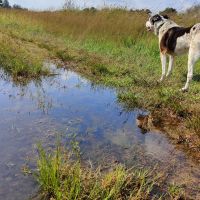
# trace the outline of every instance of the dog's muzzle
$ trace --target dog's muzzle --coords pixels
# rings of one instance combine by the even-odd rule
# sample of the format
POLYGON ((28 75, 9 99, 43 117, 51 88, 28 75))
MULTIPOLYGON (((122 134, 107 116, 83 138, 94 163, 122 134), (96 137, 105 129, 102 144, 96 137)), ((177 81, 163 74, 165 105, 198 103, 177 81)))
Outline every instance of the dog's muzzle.
POLYGON ((147 27, 147 31, 152 31, 151 27, 147 27))
POLYGON ((149 21, 146 22, 146 27, 147 31, 153 31, 153 27, 149 21))

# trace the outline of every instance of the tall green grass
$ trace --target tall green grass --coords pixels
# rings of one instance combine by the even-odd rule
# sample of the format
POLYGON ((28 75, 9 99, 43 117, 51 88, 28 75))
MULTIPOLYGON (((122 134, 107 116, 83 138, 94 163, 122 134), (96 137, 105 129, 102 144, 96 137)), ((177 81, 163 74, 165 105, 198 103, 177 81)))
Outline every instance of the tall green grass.
POLYGON ((0 33, 0 38, 0 63, 1 67, 5 70, 5 72, 11 75, 16 79, 20 77, 29 78, 36 78, 41 75, 46 75, 49 73, 47 69, 43 67, 44 58, 48 55, 47 53, 34 47, 34 45, 25 43, 7 36, 8 35, 0 33))

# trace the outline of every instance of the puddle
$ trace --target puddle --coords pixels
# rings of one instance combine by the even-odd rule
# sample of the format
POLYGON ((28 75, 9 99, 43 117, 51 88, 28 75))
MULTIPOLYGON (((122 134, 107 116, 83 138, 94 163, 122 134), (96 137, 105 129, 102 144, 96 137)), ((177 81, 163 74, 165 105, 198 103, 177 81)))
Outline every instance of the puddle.
POLYGON ((0 83, 0 114, 1 112, 0 124, 0 199, 9 200, 21 200, 26 199, 37 191, 37 185, 32 178, 23 175, 21 169, 28 159, 34 155, 33 152, 38 141, 40 140, 54 144, 56 133, 61 133, 65 135, 72 133, 76 133, 85 159, 91 159, 94 163, 103 162, 123 162, 129 166, 136 165, 142 167, 153 167, 157 165, 161 168, 169 173, 169 181, 182 184, 194 199, 200 199, 200 170, 198 166, 180 150, 176 148, 164 134, 156 132, 149 132, 145 134, 137 125, 136 121, 137 117, 142 111, 137 109, 126 113, 117 102, 115 90, 96 86, 89 81, 70 71, 61 69, 56 71, 59 75, 53 77, 45 78, 41 81, 29 83, 27 86, 17 86, 13 83, 5 79, 2 72, 0 83))

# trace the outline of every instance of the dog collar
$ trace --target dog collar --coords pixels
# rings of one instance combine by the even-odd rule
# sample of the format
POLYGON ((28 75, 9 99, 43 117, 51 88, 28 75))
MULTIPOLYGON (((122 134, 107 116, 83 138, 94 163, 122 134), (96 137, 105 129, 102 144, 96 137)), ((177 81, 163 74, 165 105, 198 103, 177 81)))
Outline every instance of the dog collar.
POLYGON ((159 31, 161 28, 165 23, 164 21, 161 25, 160 24, 156 31, 156 35, 159 35, 159 31))
POLYGON ((160 28, 164 25, 165 22, 164 22, 160 25, 159 26, 157 29, 159 33, 160 28))

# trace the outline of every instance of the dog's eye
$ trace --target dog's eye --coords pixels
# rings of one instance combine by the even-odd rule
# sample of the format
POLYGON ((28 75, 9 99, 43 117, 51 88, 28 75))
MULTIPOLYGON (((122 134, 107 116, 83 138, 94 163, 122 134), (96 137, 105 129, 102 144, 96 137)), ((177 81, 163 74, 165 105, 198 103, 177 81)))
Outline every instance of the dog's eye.
POLYGON ((168 15, 164 15, 162 16, 166 19, 169 19, 169 16, 168 15))
POLYGON ((151 20, 152 24, 154 24, 156 22, 161 20, 161 17, 158 15, 154 16, 151 20))

